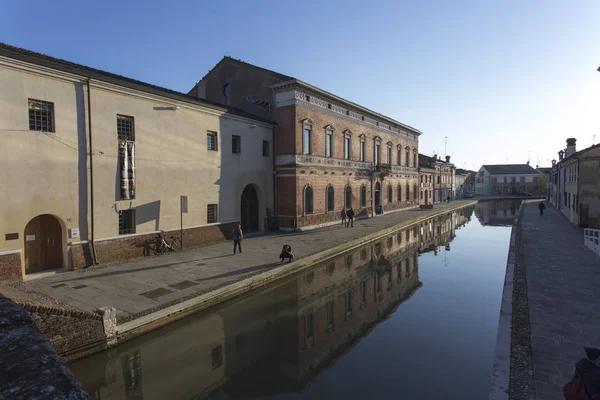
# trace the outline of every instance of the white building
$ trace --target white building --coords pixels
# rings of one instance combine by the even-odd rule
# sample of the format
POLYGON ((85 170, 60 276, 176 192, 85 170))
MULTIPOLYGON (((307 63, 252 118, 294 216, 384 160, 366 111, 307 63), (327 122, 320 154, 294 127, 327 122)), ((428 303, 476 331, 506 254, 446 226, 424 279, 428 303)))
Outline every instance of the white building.
POLYGON ((249 230, 264 231, 267 208, 273 208, 273 124, 242 111, 159 87, 0 43, 0 131, 2 135, 0 156, 0 281, 21 279, 24 275, 56 268, 74 268, 147 255, 159 230, 178 238, 181 221, 180 195, 187 196, 188 212, 183 215, 183 245, 187 248, 228 237, 239 220, 249 230))
POLYGON ((516 195, 520 193, 529 193, 535 195, 540 195, 540 184, 541 174, 528 164, 506 164, 504 165, 483 165, 478 172, 475 181, 475 195, 485 196, 500 195, 498 196, 509 195, 516 195))

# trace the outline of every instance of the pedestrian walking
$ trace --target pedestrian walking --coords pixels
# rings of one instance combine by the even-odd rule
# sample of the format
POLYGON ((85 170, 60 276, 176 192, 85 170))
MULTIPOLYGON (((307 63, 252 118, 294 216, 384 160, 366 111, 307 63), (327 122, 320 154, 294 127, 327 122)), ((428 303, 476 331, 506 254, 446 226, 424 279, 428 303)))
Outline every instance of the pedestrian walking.
POLYGON ((544 208, 545 210, 545 205, 543 201, 541 202, 540 202, 538 206, 540 213, 541 216, 543 216, 544 208))
POLYGON ((354 219, 355 214, 352 208, 351 208, 346 212, 348 220, 346 225, 348 228, 348 224, 350 224, 351 227, 353 227, 354 219))
POLYGON ((447 203, 451 202, 450 201, 450 197, 448 194, 447 199, 447 203))
POLYGON ((344 207, 341 212, 342 228, 347 222, 347 215, 346 210, 344 207))
POLYGON ((234 230, 233 233, 233 238, 234 246, 233 250, 234 256, 236 253, 236 246, 238 250, 239 248, 239 253, 242 253, 242 250, 241 243, 243 239, 243 234, 242 229, 240 224, 238 224, 234 230))

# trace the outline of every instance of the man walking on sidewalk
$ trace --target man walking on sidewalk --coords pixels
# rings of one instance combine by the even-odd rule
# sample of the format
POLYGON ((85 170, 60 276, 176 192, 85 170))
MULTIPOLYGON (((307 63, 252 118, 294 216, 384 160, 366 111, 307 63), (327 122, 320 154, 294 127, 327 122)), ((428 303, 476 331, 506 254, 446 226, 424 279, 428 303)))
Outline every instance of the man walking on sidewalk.
POLYGON ((354 220, 354 216, 355 214, 352 208, 351 208, 346 212, 348 220, 346 224, 346 228, 350 224, 351 227, 353 227, 354 220))
POLYGON ((234 230, 233 233, 233 238, 234 246, 233 250, 234 256, 236 253, 236 246, 239 250, 239 253, 242 253, 241 242, 243 239, 243 235, 241 227, 242 226, 238 224, 234 230))
POLYGON ((344 207, 341 212, 342 227, 347 224, 347 215, 346 210, 344 207))
POLYGON ((544 208, 545 210, 545 205, 543 201, 541 202, 540 202, 538 206, 540 213, 541 216, 543 216, 544 208))

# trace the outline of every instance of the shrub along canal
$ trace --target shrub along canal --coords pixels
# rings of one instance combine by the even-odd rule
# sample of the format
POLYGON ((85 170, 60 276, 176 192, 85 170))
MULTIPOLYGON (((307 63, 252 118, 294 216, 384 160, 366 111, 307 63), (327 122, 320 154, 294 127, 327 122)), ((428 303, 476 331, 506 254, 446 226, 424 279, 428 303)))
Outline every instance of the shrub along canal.
POLYGON ((404 229, 384 238, 330 259, 266 289, 194 315, 105 352, 72 363, 68 366, 92 396, 98 399, 119 398, 135 399, 184 398, 240 399, 245 398, 337 398, 478 399, 487 397, 491 375, 512 220, 518 208, 517 201, 489 201, 439 216, 404 229))

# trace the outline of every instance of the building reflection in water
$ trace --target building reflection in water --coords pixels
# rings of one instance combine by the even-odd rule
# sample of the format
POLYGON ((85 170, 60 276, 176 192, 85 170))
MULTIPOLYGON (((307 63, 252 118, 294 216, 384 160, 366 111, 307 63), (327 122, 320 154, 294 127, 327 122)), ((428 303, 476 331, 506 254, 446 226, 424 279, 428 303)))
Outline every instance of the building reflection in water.
POLYGON ((248 398, 287 392, 303 392, 325 370, 340 358, 413 295, 422 285, 419 279, 419 253, 432 252, 436 255, 442 245, 448 250, 456 231, 470 221, 473 206, 418 223, 388 236, 316 265, 309 270, 261 291, 155 331, 111 350, 68 365, 91 395, 97 399, 112 398, 140 399, 145 398, 205 398, 220 389, 231 398, 248 398))
POLYGON ((496 226, 512 226, 520 205, 520 201, 510 200, 492 200, 488 201, 480 202, 475 206, 475 214, 481 225, 496 226))

